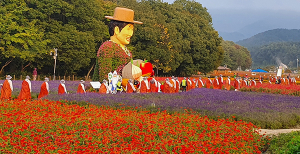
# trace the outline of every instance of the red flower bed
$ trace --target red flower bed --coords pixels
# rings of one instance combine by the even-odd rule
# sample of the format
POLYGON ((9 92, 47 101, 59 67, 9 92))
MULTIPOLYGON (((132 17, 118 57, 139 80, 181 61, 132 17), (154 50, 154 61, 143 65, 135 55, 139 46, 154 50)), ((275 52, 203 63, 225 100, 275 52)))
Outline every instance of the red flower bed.
POLYGON ((203 152, 228 153, 260 153, 259 147, 262 143, 261 138, 255 130, 257 127, 250 123, 246 123, 242 121, 222 120, 215 121, 198 115, 185 113, 183 114, 176 113, 171 115, 165 112, 159 112, 150 114, 148 111, 137 111, 133 109, 115 109, 108 107, 99 107, 92 105, 87 106, 69 105, 63 103, 44 100, 37 100, 33 101, 0 101, 0 153, 199 153, 203 152))
POLYGON ((298 85, 292 85, 274 84, 265 83, 261 84, 257 84, 256 86, 246 87, 241 88, 241 91, 246 91, 263 92, 277 94, 282 94, 289 95, 300 96, 300 86, 298 85))

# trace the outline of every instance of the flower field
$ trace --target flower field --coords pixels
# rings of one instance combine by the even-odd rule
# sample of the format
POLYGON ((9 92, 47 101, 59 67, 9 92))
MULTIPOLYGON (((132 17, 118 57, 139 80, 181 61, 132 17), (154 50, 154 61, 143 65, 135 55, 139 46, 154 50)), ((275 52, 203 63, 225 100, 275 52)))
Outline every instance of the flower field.
POLYGON ((90 105, 86 106, 70 105, 56 101, 41 100, 27 101, 18 101, 0 101, 0 153, 202 153, 209 153, 213 152, 218 153, 260 153, 259 148, 263 145, 262 136, 258 135, 257 128, 254 124, 238 121, 220 119, 216 121, 196 114, 180 113, 169 114, 165 112, 148 113, 150 111, 120 108, 118 109, 110 107, 90 105))
POLYGON ((128 106, 146 108, 155 112, 159 110, 161 111, 166 110, 170 113, 175 112, 184 112, 184 109, 190 109, 203 115, 205 115, 216 120, 220 118, 227 118, 234 115, 236 120, 242 120, 251 122, 260 127, 265 128, 279 129, 280 128, 290 128, 296 126, 300 121, 300 97, 285 95, 280 95, 264 93, 242 92, 201 88, 199 89, 194 89, 186 93, 168 94, 160 93, 138 94, 130 94, 104 95, 96 93, 88 93, 85 95, 72 94, 66 95, 50 95, 45 98, 56 101, 63 100, 84 102, 88 102, 96 105, 123 106, 128 106))
POLYGON ((262 84, 257 84, 256 86, 246 87, 241 88, 241 91, 245 91, 260 92, 270 93, 277 94, 292 95, 296 96, 300 96, 300 86, 296 85, 292 85, 274 84, 264 83, 262 84))

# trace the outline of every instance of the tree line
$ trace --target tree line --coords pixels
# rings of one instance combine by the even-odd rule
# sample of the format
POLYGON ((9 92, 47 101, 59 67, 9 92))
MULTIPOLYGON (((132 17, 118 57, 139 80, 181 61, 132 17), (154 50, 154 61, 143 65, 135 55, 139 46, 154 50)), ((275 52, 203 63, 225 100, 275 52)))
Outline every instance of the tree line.
POLYGON ((73 75, 84 76, 90 73, 91 76, 96 60, 96 53, 101 44, 105 41, 109 39, 108 28, 107 26, 110 21, 103 17, 106 15, 113 15, 114 8, 117 6, 126 7, 135 10, 135 20, 141 21, 145 24, 135 26, 134 34, 128 47, 132 51, 134 59, 146 59, 151 62, 159 75, 176 75, 187 76, 200 72, 207 73, 218 67, 224 61, 224 51, 226 56, 226 51, 222 46, 222 39, 212 25, 212 19, 206 8, 199 3, 194 1, 182 0, 177 0, 172 4, 164 3, 160 1, 150 0, 144 0, 140 1, 130 0, 107 1, 99 0, 8 0, 4 1, 0 1, 0 69, 0 73, 6 73, 24 74, 31 73, 34 68, 38 68, 40 74, 53 74, 53 69, 54 61, 50 53, 54 48, 58 48, 56 75, 73 75))

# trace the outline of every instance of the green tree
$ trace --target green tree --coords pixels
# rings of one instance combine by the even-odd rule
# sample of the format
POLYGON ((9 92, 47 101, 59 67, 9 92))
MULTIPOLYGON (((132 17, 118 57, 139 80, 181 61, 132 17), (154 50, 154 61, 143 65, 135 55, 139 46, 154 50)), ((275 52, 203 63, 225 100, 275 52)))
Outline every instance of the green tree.
POLYGON ((216 31, 212 27, 211 17, 205 8, 200 4, 194 1, 180 0, 175 1, 173 4, 164 3, 159 1, 143 1, 139 2, 128 0, 119 2, 118 4, 132 9, 136 12, 136 19, 144 22, 142 26, 137 26, 131 45, 134 46, 133 54, 135 58, 150 60, 159 71, 160 73, 182 75, 190 75, 194 74, 198 71, 204 72, 208 72, 219 66, 223 58, 223 50, 220 45, 221 39, 216 31))
POLYGON ((92 80, 93 81, 99 81, 100 80, 99 71, 99 64, 97 59, 96 57, 96 62, 93 75, 92 80))
POLYGON ((0 48, 0 52, 1 52, 0 56, 1 60, 0 65, 3 65, 0 71, 0 75, 3 70, 8 64, 12 62, 15 57, 19 58, 25 62, 32 62, 35 58, 47 53, 46 48, 47 44, 49 40, 44 38, 44 34, 42 29, 38 28, 36 25, 37 20, 30 20, 23 15, 26 14, 31 10, 27 6, 24 0, 10 0, 8 1, 1 1, 0 4, 0 48))
MULTIPOLYGON (((75 74, 83 69, 86 74, 96 59, 96 53, 101 43, 109 37, 107 27, 105 24, 104 13, 106 9, 110 9, 115 6, 110 2, 105 2, 101 0, 59 0, 55 1, 51 0, 27 0, 27 5, 32 9, 28 16, 30 18, 35 18, 39 20, 38 25, 41 28, 45 30, 45 38, 52 40, 48 45, 48 49, 58 48, 58 74, 67 75, 75 74)), ((47 67, 47 65, 52 64, 50 56, 44 56, 37 60, 42 62, 37 62, 38 67, 47 67)))
POLYGON ((243 70, 247 68, 250 68, 252 64, 252 61, 250 53, 246 48, 236 44, 234 42, 230 41, 222 41, 221 45, 222 45, 224 52, 224 61, 223 59, 222 65, 227 65, 227 67, 233 70, 237 69, 240 65, 243 70))

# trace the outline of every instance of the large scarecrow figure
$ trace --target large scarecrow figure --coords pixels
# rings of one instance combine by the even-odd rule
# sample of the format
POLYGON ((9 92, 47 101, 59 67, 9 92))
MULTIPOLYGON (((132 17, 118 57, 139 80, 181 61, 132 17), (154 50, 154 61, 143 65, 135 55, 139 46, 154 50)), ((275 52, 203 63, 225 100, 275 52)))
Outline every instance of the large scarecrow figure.
MULTIPOLYGON (((108 78, 108 73, 116 71, 118 75, 122 75, 122 70, 127 64, 131 62, 132 56, 131 52, 127 49, 126 45, 128 45, 133 34, 134 28, 134 24, 142 24, 142 22, 134 21, 134 11, 126 8, 116 7, 113 16, 106 16, 104 17, 111 20, 108 26, 109 28, 110 40, 103 43, 100 47, 97 54, 99 65, 99 69, 100 81, 108 78)), ((138 75, 141 76, 141 73, 138 75)))

